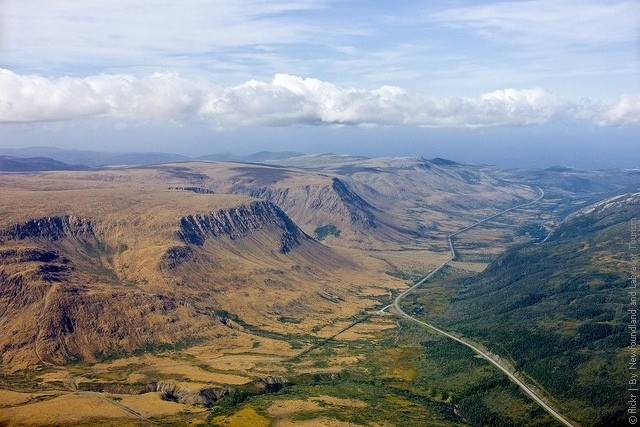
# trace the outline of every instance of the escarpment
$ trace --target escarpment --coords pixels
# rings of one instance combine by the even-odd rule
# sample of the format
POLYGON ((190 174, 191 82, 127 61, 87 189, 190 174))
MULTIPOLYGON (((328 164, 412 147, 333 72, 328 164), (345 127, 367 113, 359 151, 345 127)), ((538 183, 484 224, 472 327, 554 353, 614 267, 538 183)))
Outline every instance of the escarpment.
POLYGON ((351 222, 361 224, 365 229, 378 227, 373 212, 375 208, 367 202, 355 192, 351 190, 346 183, 337 178, 333 178, 332 183, 332 188, 343 202, 349 211, 351 222))
POLYGON ((195 245, 202 245, 207 238, 227 237, 231 239, 236 239, 247 236, 254 231, 267 229, 276 230, 280 235, 280 253, 286 254, 293 248, 299 245, 302 239, 310 239, 278 206, 268 202, 256 201, 246 205, 212 212, 208 214, 198 214, 181 217, 180 224, 179 237, 185 242, 195 245))
MULTIPOLYGON (((295 191, 288 188, 277 188, 261 187, 253 188, 239 187, 234 190, 254 197, 270 201, 295 216, 305 220, 305 216, 314 213, 319 217, 331 218, 335 221, 342 220, 354 227, 362 229, 377 228, 377 222, 374 212, 378 210, 360 196, 344 182, 337 178, 333 178, 330 183, 324 183, 320 185, 307 185, 295 191)), ((320 225, 321 219, 316 220, 320 225)))
POLYGON ((325 285, 314 280, 340 268, 353 269, 355 265, 308 236, 276 204, 243 196, 169 191, 150 198, 135 192, 123 190, 113 204, 113 193, 92 194, 93 209, 69 208, 66 200, 52 200, 46 210, 32 209, 33 218, 25 218, 20 212, 16 221, 0 217, 0 314, 3 323, 0 332, 0 365, 11 371, 43 363, 63 364, 72 361, 94 361, 115 355, 127 355, 160 347, 209 339, 232 330, 232 326, 219 321, 214 313, 229 311, 249 324, 273 324, 281 328, 280 318, 301 318, 298 312, 328 311, 329 303, 317 295, 325 285), (55 216, 49 212, 65 212, 55 216))
POLYGON ((25 222, 13 225, 3 230, 0 230, 0 237, 23 240, 29 238, 44 238, 52 240, 57 240, 63 237, 79 237, 87 239, 95 238, 94 229, 94 225, 91 220, 71 215, 64 215, 62 216, 53 216, 30 219, 25 222))
POLYGON ((315 230, 328 224, 332 224, 341 230, 340 238, 335 242, 345 245, 370 239, 374 236, 382 239, 393 238, 389 230, 384 211, 368 202, 358 194, 358 190, 351 184, 337 178, 323 177, 315 182, 295 184, 287 187, 277 185, 271 186, 264 186, 257 182, 243 182, 228 186, 219 186, 219 191, 227 191, 237 194, 241 194, 273 203, 309 235, 315 235, 315 230))

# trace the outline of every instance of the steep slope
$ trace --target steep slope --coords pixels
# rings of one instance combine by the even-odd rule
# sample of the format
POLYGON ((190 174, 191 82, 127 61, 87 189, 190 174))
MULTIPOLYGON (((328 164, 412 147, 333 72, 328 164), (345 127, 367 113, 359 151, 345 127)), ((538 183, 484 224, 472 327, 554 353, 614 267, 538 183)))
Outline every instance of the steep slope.
POLYGON ((490 348, 511 360, 518 370, 529 376, 559 400, 564 412, 583 425, 596 426, 626 425, 626 391, 624 386, 629 378, 628 363, 629 355, 622 350, 629 345, 629 294, 630 276, 636 267, 633 260, 637 255, 637 245, 629 246, 636 238, 640 208, 640 192, 610 198, 581 210, 567 218, 544 244, 521 247, 509 251, 494 262, 482 274, 460 284, 449 284, 455 293, 445 314, 432 316, 435 323, 485 343, 490 348))
MULTIPOLYGON (((109 354, 123 354, 164 345, 188 345, 228 333, 230 324, 221 321, 217 313, 233 313, 239 321, 267 329, 305 331, 334 319, 348 317, 366 305, 350 288, 349 277, 357 277, 358 267, 308 236, 281 210, 271 203, 240 196, 206 194, 154 188, 118 186, 110 183, 111 189, 46 190, 3 188, 0 209, 0 351, 4 368, 14 370, 38 363, 63 363, 73 360, 91 361, 109 354), (295 319, 295 323, 281 324, 278 318, 295 319), (12 200, 21 200, 18 209, 12 200)), ((40 177, 33 185, 47 186, 40 177)))
MULTIPOLYGON (((345 177, 278 167, 244 164, 196 164, 198 169, 204 176, 198 180, 194 180, 191 184, 198 185, 216 193, 241 194, 269 201, 277 205, 310 235, 316 235, 316 229, 328 225, 336 226, 341 231, 339 243, 358 246, 375 247, 390 242, 406 241, 417 234, 417 224, 405 221, 404 213, 396 212, 390 200, 370 189, 366 189, 345 177), (366 201, 360 194, 363 190, 372 196, 366 201)), ((156 167, 160 172, 164 167, 156 167)))
POLYGON ((416 245, 415 239, 438 238, 448 231, 491 212, 498 206, 506 206, 535 196, 535 189, 494 178, 474 167, 441 160, 429 161, 419 158, 393 158, 371 159, 340 156, 301 156, 277 162, 284 166, 275 166, 240 164, 184 164, 185 168, 196 167, 203 176, 193 177, 192 185, 199 185, 217 193, 243 194, 271 201, 280 207, 309 234, 324 237, 320 231, 324 228, 333 230, 328 240, 331 244, 372 249, 387 248, 400 245, 416 245))
MULTIPOLYGON (((395 249, 401 246, 424 247, 424 238, 439 242, 443 234, 495 211, 496 207, 509 206, 520 200, 529 199, 535 195, 535 189, 495 178, 475 167, 439 160, 433 161, 417 158, 368 159, 339 156, 343 160, 330 158, 336 162, 319 167, 302 168, 236 163, 192 162, 147 166, 128 169, 113 169, 89 172, 80 181, 72 174, 58 174, 56 178, 61 184, 77 185, 83 180, 88 187, 102 183, 132 184, 135 176, 135 185, 158 185, 161 181, 167 188, 198 193, 241 194, 272 202, 280 208, 309 235, 322 239, 333 245, 372 249, 395 249), (332 230, 328 234, 322 230, 332 230)), ((285 162, 326 161, 325 156, 302 156, 289 159, 285 162)))
POLYGON ((437 231, 446 231, 457 228, 444 225, 445 221, 477 219, 498 206, 506 206, 535 196, 535 189, 501 179, 486 168, 458 163, 443 159, 428 160, 420 157, 414 158, 378 158, 370 159, 361 157, 326 154, 303 156, 271 163, 299 167, 309 170, 327 171, 343 177, 351 183, 365 200, 371 201, 379 198, 385 207, 395 209, 407 222, 411 218, 419 218, 419 223, 413 226, 422 234, 437 231))

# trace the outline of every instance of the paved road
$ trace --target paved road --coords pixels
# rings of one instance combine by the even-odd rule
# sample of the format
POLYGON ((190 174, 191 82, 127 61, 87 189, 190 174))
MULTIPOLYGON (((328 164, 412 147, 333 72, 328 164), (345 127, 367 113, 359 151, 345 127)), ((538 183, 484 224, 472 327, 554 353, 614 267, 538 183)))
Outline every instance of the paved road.
POLYGON ((569 427, 575 426, 549 405, 541 398, 528 386, 510 372, 506 367, 502 365, 497 357, 473 345, 462 338, 453 335, 435 326, 411 316, 401 308, 400 303, 405 296, 411 293, 456 258, 456 253, 453 242, 453 238, 458 235, 490 220, 511 211, 528 206, 537 202, 544 197, 544 192, 541 188, 536 187, 539 192, 539 196, 533 200, 499 212, 474 223, 455 232, 447 236, 447 240, 451 254, 450 258, 441 264, 419 281, 396 297, 393 303, 381 309, 378 313, 382 313, 392 306, 398 314, 431 330, 447 337, 469 348, 507 375, 509 379, 517 385, 530 397, 544 409, 561 423, 569 427))

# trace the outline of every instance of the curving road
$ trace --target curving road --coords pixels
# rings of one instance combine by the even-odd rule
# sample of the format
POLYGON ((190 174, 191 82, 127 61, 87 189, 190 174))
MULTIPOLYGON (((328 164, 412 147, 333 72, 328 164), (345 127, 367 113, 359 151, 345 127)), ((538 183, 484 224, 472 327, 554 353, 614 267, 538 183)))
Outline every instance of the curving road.
POLYGON ((401 308, 400 303, 404 297, 420 286, 456 258, 456 254, 453 242, 453 238, 458 235, 490 220, 511 211, 528 206, 537 202, 545 196, 544 192, 541 188, 535 187, 539 192, 539 196, 533 200, 501 211, 495 214, 485 218, 459 230, 447 236, 447 240, 451 254, 450 258, 438 266, 426 276, 409 288, 398 295, 392 303, 377 312, 381 314, 392 306, 398 314, 407 319, 415 322, 435 332, 445 336, 469 348, 507 375, 509 379, 551 415, 563 424, 569 427, 575 426, 554 409, 535 393, 532 389, 519 379, 504 366, 500 363, 499 358, 477 347, 461 338, 455 336, 435 326, 411 316, 401 308))

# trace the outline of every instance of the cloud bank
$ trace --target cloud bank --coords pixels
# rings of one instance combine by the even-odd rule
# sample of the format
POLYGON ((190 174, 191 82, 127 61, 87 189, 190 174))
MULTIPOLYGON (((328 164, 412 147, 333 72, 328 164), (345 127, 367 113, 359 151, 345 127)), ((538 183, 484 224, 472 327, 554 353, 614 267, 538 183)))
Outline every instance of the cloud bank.
POLYGON ((65 77, 53 79, 37 75, 22 75, 0 68, 0 124, 54 121, 75 121, 85 118, 135 122, 166 121, 181 123, 196 121, 208 123, 217 128, 232 128, 249 126, 340 125, 365 126, 473 127, 541 125, 557 120, 570 120, 594 123, 601 126, 627 126, 640 124, 640 95, 624 95, 614 105, 601 105, 590 102, 572 103, 542 89, 503 89, 473 97, 431 97, 392 86, 369 89, 342 87, 320 80, 278 73, 270 82, 251 80, 238 86, 222 87, 205 82, 185 79, 174 73, 159 73, 140 78, 124 74, 103 74, 86 77, 65 77))

